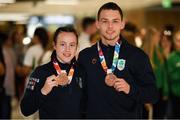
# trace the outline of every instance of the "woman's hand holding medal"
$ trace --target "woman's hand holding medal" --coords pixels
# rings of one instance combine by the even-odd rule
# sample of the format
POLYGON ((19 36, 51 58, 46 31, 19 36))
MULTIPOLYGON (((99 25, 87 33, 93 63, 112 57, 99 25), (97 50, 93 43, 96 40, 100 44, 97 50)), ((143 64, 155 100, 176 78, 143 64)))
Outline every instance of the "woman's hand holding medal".
POLYGON ((45 95, 49 94, 54 86, 58 86, 58 82, 54 79, 56 79, 56 76, 54 75, 52 75, 47 78, 45 83, 42 89, 41 88, 41 92, 44 96, 45 95))
POLYGON ((57 81, 58 85, 64 86, 68 84, 69 82, 69 81, 66 71, 64 71, 62 70, 60 75, 57 76, 55 80, 57 81))
POLYGON ((47 78, 45 83, 42 89, 41 88, 41 92, 44 96, 45 95, 49 94, 54 86, 59 86, 57 85, 63 86, 67 85, 69 82, 69 81, 66 71, 61 70, 63 71, 60 72, 62 73, 56 76, 54 75, 50 76, 47 78))

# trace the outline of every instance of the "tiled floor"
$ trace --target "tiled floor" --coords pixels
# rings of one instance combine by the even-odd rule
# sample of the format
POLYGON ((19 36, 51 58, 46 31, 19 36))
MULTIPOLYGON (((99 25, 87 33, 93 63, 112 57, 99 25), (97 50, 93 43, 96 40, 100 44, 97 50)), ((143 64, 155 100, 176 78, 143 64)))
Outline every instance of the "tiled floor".
MULTIPOLYGON (((10 119, 19 119, 17 120, 22 119, 34 120, 38 120, 38 118, 33 116, 34 115, 27 117, 23 116, 21 112, 20 113, 20 109, 18 101, 14 98, 12 101, 12 118, 10 119)), ((36 116, 37 116, 37 115, 36 114, 36 116)))
POLYGON ((19 104, 17 100, 14 98, 13 97, 12 104, 12 119, 23 119, 23 116, 20 112, 19 104))

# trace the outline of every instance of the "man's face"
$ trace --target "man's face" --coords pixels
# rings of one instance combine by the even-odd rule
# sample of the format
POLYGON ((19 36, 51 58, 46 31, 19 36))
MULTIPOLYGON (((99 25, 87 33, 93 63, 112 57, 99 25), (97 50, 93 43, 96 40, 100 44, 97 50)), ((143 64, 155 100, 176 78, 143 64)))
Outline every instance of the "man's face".
POLYGON ((60 32, 57 38, 57 42, 54 45, 54 49, 56 50, 57 58, 60 62, 65 63, 70 63, 74 56, 75 56, 77 48, 77 38, 74 33, 70 32, 62 32, 61 34, 60 32))
POLYGON ((121 19, 121 17, 119 11, 115 10, 102 10, 99 16, 99 19, 96 24, 98 29, 99 29, 102 39, 105 39, 107 41, 115 40, 119 39, 120 32, 124 27, 124 23, 121 19))

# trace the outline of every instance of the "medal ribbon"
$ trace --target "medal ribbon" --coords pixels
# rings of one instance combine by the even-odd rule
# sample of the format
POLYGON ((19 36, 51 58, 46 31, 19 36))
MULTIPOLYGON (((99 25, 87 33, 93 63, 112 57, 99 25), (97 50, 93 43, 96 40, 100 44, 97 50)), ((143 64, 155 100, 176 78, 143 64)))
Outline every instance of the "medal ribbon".
POLYGON ((114 71, 117 65, 119 55, 121 44, 120 44, 117 42, 116 41, 115 47, 113 59, 112 65, 111 69, 108 69, 105 59, 104 55, 101 48, 99 44, 99 42, 97 42, 97 46, 100 60, 101 64, 102 67, 104 71, 108 74, 108 71, 111 71, 111 73, 114 71))
MULTIPOLYGON (((58 75, 60 75, 64 70, 61 69, 57 61, 54 59, 53 61, 53 65, 58 75)), ((72 65, 68 74, 69 84, 71 83, 73 76, 74 72, 73 65, 72 65)))

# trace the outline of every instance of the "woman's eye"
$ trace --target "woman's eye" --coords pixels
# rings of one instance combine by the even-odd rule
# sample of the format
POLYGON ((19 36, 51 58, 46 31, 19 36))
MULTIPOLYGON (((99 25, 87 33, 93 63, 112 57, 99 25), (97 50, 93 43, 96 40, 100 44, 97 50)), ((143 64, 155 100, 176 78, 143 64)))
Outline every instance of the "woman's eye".
POLYGON ((107 23, 107 21, 103 20, 102 23, 107 23))
POLYGON ((65 46, 65 44, 63 43, 61 43, 60 46, 65 46))

